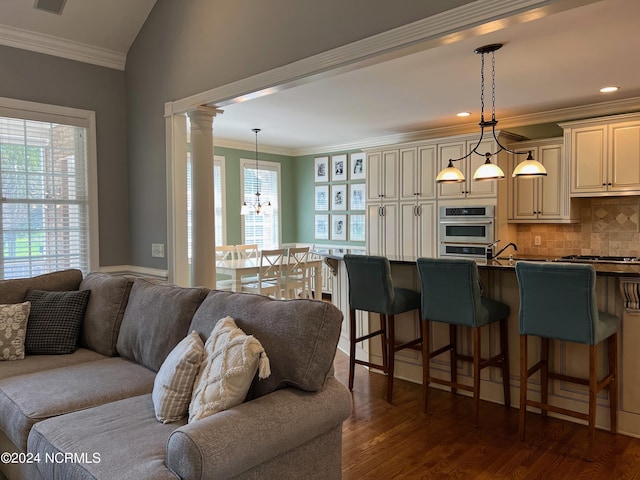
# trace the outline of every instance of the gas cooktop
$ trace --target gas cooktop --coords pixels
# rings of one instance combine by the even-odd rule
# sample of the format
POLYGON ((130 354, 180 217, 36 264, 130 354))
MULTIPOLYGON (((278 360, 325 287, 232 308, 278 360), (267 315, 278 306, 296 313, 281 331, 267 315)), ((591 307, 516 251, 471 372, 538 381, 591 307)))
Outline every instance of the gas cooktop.
POLYGON ((573 262, 582 263, 597 263, 595 262, 604 263, 640 263, 640 258, 631 256, 609 256, 587 255, 568 255, 560 258, 561 261, 573 262))

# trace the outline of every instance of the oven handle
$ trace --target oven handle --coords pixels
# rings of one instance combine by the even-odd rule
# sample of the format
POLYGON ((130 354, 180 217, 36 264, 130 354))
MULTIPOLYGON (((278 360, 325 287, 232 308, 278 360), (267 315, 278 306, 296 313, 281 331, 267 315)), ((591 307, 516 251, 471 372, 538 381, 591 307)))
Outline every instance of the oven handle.
POLYGON ((476 220, 466 220, 468 221, 460 220, 443 220, 441 219, 439 223, 443 225, 454 225, 467 224, 474 225, 493 224, 494 220, 493 219, 489 219, 480 221, 476 220))

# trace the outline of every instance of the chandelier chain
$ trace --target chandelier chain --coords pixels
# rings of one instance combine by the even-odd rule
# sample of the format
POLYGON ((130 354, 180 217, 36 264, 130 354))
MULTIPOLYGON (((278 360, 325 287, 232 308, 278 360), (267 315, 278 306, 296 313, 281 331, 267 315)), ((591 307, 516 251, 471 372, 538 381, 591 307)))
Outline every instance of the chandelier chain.
POLYGON ((495 52, 496 51, 492 52, 492 121, 495 121, 496 118, 495 113, 495 52))
POLYGON ((485 88, 484 69, 484 54, 485 53, 481 54, 481 94, 480 98, 481 102, 481 122, 484 122, 484 92, 485 88))

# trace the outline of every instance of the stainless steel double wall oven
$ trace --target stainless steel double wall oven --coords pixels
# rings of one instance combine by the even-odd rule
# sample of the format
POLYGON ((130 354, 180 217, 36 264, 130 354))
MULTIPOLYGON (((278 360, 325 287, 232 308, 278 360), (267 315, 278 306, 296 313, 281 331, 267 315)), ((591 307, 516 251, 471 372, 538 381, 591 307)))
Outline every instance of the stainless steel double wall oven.
POLYGON ((485 258, 487 247, 495 242, 495 206, 439 206, 439 257, 456 257, 485 258))

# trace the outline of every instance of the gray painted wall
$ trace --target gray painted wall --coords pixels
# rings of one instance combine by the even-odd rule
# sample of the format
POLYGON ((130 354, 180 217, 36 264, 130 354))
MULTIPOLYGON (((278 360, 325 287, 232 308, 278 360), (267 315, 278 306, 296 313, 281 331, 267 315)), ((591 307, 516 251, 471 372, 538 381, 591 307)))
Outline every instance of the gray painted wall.
POLYGON ((88 110, 96 111, 100 248, 100 266, 130 264, 130 245, 126 127, 125 73, 121 71, 0 45, 0 96, 16 99, 88 110))
POLYGON ((417 20, 471 1, 453 0, 434 2, 422 0, 404 0, 397 2, 386 0, 238 0, 158 0, 128 54, 126 70, 126 84, 128 97, 131 252, 131 264, 155 268, 167 268, 166 259, 151 258, 151 243, 166 243, 167 235, 164 103, 224 85, 417 20))

